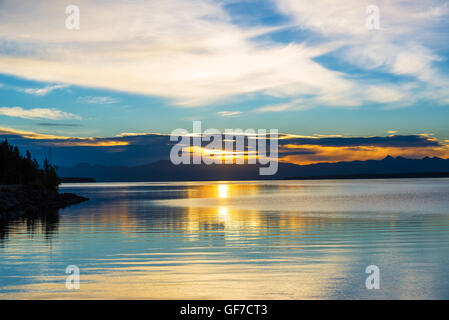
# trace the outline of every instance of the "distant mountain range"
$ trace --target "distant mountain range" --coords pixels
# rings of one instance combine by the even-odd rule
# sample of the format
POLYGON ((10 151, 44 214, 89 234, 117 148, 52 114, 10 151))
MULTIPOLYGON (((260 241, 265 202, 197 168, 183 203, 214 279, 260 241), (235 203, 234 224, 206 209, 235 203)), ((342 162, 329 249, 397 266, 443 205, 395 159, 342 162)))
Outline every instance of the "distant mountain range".
POLYGON ((144 181, 188 181, 211 180, 245 180, 278 179, 290 179, 359 178, 417 177, 449 176, 449 159, 433 158, 426 157, 422 159, 411 159, 388 156, 381 160, 373 160, 330 163, 321 163, 306 165, 298 165, 287 163, 280 163, 277 174, 272 176, 259 176, 259 165, 173 165, 168 159, 144 165, 131 167, 125 166, 118 166, 90 165, 86 163, 81 163, 71 167, 58 167, 58 176, 65 177, 91 178, 98 182, 120 182, 127 181, 131 182, 144 181))

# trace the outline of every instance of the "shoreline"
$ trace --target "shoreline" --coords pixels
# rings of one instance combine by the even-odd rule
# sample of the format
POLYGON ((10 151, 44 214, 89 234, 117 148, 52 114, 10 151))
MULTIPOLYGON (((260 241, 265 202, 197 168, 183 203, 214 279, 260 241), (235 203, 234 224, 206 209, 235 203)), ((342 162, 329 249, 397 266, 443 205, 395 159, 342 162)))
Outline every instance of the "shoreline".
POLYGON ((257 181, 274 181, 297 180, 337 180, 378 179, 405 179, 428 178, 449 178, 449 172, 425 172, 423 173, 404 173, 370 174, 325 175, 321 176, 308 176, 292 177, 278 178, 278 177, 270 179, 266 178, 262 179, 241 179, 237 180, 216 178, 212 179, 197 179, 183 180, 177 179, 155 180, 107 180, 103 181, 101 180, 87 181, 63 182, 62 187, 65 184, 93 184, 116 183, 137 183, 152 182, 156 183, 173 182, 210 182, 219 181, 234 182, 257 181))
POLYGON ((25 186, 12 185, 10 186, 0 186, 0 219, 6 219, 20 217, 20 216, 45 214, 45 210, 59 209, 89 200, 90 199, 70 193, 60 193, 57 191, 50 191, 40 188, 25 186))
POLYGON ((404 179, 411 178, 409 179, 424 178, 449 178, 449 172, 418 172, 416 173, 397 173, 375 174, 354 174, 330 175, 302 177, 292 177, 281 179, 284 180, 333 180, 356 179, 404 179))

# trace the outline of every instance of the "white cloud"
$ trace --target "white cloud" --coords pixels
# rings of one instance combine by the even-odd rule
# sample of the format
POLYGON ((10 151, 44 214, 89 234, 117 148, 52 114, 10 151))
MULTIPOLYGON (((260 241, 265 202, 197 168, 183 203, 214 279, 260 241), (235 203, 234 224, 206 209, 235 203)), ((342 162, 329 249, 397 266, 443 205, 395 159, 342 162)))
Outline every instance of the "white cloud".
POLYGON ((42 119, 57 120, 74 119, 81 120, 80 116, 70 113, 65 112, 55 109, 42 108, 26 109, 17 106, 15 107, 0 107, 0 115, 5 115, 5 116, 22 118, 27 119, 42 119))
POLYGON ((341 45, 340 57, 367 70, 378 68, 390 74, 415 76, 417 80, 428 83, 437 87, 449 88, 449 78, 435 67, 433 63, 441 58, 431 49, 442 46, 441 40, 445 34, 444 27, 449 15, 449 5, 448 1, 430 0, 426 1, 418 0, 401 1, 379 0, 375 1, 367 0, 347 0, 337 4, 332 0, 317 0, 312 3, 294 0, 277 0, 279 10, 292 18, 298 27, 314 31, 325 41, 338 41, 341 45), (367 15, 365 10, 370 5, 375 5, 379 8, 380 18, 380 30, 368 30, 365 26, 367 15))
POLYGON ((289 104, 280 104, 278 105, 272 105, 258 108, 252 111, 259 113, 272 112, 280 112, 293 109, 293 105, 289 104))
POLYGON ((312 59, 333 49, 330 45, 309 46, 302 44, 258 43, 253 38, 279 28, 242 28, 231 23, 231 19, 218 2, 203 0, 186 1, 182 0, 169 0, 156 2, 138 1, 129 2, 119 1, 99 1, 94 3, 80 0, 77 4, 81 11, 81 30, 69 31, 64 28, 61 17, 64 8, 53 1, 31 2, 26 9, 15 1, 3 1, 0 16, 0 38, 14 48, 14 55, 0 49, 0 69, 4 72, 42 81, 59 81, 82 86, 97 87, 165 97, 182 106, 192 106, 203 105, 233 96, 257 93, 263 93, 279 97, 328 93, 337 95, 352 88, 353 84, 339 73, 326 69, 312 59))
POLYGON ((260 113, 273 112, 277 112, 299 110, 304 110, 308 108, 304 103, 304 102, 297 101, 293 101, 291 102, 282 104, 272 105, 262 107, 254 109, 253 112, 260 113))
POLYGON ((373 86, 368 89, 368 94, 367 92, 368 98, 369 100, 382 103, 390 103, 399 101, 403 99, 406 93, 404 89, 400 90, 394 89, 396 88, 377 86, 373 86))
POLYGON ((39 96, 43 96, 48 94, 55 90, 66 88, 69 86, 60 84, 58 85, 52 85, 41 88, 31 88, 23 89, 22 91, 28 94, 38 95, 39 96))
POLYGON ((238 116, 242 114, 242 112, 238 111, 221 111, 217 113, 219 114, 219 115, 223 117, 234 117, 238 116))
POLYGON ((121 101, 122 100, 114 98, 107 96, 84 96, 82 97, 78 97, 77 101, 82 103, 93 104, 113 104, 117 103, 121 101))
MULTIPOLYGON (((391 74, 409 75, 432 86, 432 97, 439 100, 449 82, 432 64, 440 58, 426 44, 436 38, 432 34, 435 24, 447 18, 448 7, 436 1, 376 1, 381 13, 381 30, 372 32, 365 28, 366 8, 373 1, 363 0, 349 0, 336 4, 334 0, 316 0, 312 2, 293 0, 276 0, 280 11, 291 18, 297 27, 314 32, 313 38, 304 38, 304 43, 294 42, 287 44, 255 40, 260 36, 286 26, 249 28, 232 24, 232 18, 223 8, 221 2, 208 0, 120 1, 100 0, 95 2, 84 0, 76 1, 81 11, 81 30, 69 31, 64 26, 65 6, 50 0, 27 3, 26 8, 13 0, 3 0, 0 6, 0 44, 9 44, 0 51, 0 68, 2 72, 42 81, 57 82, 164 97, 181 106, 200 106, 235 96, 257 93, 293 100, 306 96, 310 105, 340 106, 349 107, 360 106, 366 101, 385 103, 402 100, 393 90, 401 90, 401 86, 393 86, 390 93, 384 92, 379 98, 374 93, 369 79, 355 81, 343 72, 337 72, 316 62, 316 58, 339 48, 343 53, 338 57, 367 70, 378 68, 391 74)), ((114 103, 109 100, 95 100, 92 96, 92 103, 114 103)))

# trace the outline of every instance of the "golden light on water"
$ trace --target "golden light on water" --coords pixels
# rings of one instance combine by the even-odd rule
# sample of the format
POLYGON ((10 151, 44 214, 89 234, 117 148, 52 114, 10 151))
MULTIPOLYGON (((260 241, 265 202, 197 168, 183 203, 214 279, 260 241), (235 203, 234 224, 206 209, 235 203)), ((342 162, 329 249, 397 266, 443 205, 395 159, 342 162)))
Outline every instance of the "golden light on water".
MULTIPOLYGON (((144 245, 139 252, 121 252, 115 256, 106 256, 98 257, 97 263, 103 266, 101 272, 87 272, 82 275, 81 290, 73 291, 65 289, 65 274, 56 276, 49 280, 17 286, 21 290, 13 295, 17 298, 80 299, 103 297, 114 299, 134 298, 139 299, 250 298, 258 299, 269 298, 326 296, 326 282, 340 267, 340 261, 335 262, 336 257, 330 254, 325 257, 329 263, 316 266, 301 261, 300 265, 293 268, 283 264, 284 257, 265 255, 258 255, 257 264, 246 256, 222 251, 245 246, 254 255, 259 249, 269 248, 273 244, 264 240, 268 230, 282 227, 285 237, 277 240, 280 247, 289 247, 289 239, 306 226, 313 226, 313 222, 291 214, 276 217, 268 221, 259 210, 240 210, 229 205, 233 198, 242 194, 254 195, 260 192, 260 186, 256 184, 241 185, 222 181, 190 188, 189 199, 179 199, 184 204, 176 209, 171 208, 162 214, 151 215, 151 224, 144 220, 137 221, 132 213, 133 208, 125 202, 112 205, 107 202, 98 215, 72 215, 65 217, 74 221, 68 228, 82 228, 83 232, 94 232, 88 226, 96 226, 100 228, 114 228, 117 224, 121 226, 117 230, 130 241, 136 241, 136 237, 151 237, 153 245, 144 245), (176 234, 181 247, 172 248, 164 245, 168 234, 173 242, 176 234), (214 241, 217 250, 200 246, 205 241, 214 241), (158 237, 158 233, 148 233, 149 227, 153 230, 165 231, 158 237), (322 276, 310 278, 312 270, 322 276), (194 201, 207 201, 197 207, 194 201), (208 206, 209 200, 214 205, 208 206)), ((98 240, 108 239, 97 232, 98 240)), ((301 258, 290 257, 290 261, 301 258)), ((176 200, 171 199, 167 204, 176 200)), ((20 234, 26 233, 22 229, 20 234)))
POLYGON ((228 198, 229 190, 229 185, 225 184, 219 184, 218 186, 217 184, 218 194, 218 198, 228 198))
MULTIPOLYGON (((374 247, 369 256, 377 253, 378 247, 367 245, 367 241, 376 241, 379 246, 389 241, 401 241, 407 238, 399 238, 404 232, 395 215, 378 217, 362 216, 357 206, 367 207, 365 197, 358 202, 351 200, 352 211, 338 212, 348 204, 332 201, 332 197, 340 197, 347 182, 330 182, 321 187, 324 182, 290 182, 274 183, 216 181, 185 184, 185 192, 175 188, 172 193, 183 195, 160 200, 149 199, 145 194, 135 202, 129 200, 141 194, 141 189, 133 190, 127 185, 107 190, 110 199, 118 199, 114 201, 89 202, 90 212, 83 206, 70 207, 54 221, 36 221, 32 227, 25 221, 15 221, 2 241, 7 245, 0 248, 8 259, 15 262, 19 255, 37 253, 32 258, 40 264, 36 274, 24 274, 26 282, 4 287, 9 291, 0 292, 0 298, 115 299, 294 299, 333 298, 341 292, 334 289, 338 284, 347 287, 356 284, 363 287, 364 282, 356 283, 352 274, 365 271, 354 263, 354 256, 364 258, 366 248, 374 247), (52 259, 58 261, 65 260, 81 264, 81 290, 72 291, 65 288, 66 275, 63 268, 49 274, 46 269, 52 259), (360 234, 361 227, 366 231, 367 221, 372 228, 368 230, 372 236, 368 238, 360 234), (391 230, 392 234, 378 233, 379 228, 391 230), (80 256, 80 260, 73 261, 74 252, 80 256), (83 256, 83 248, 88 246, 90 250, 83 256), (109 244, 106 252, 103 243, 109 244), (326 196, 318 197, 324 191, 326 196)), ((390 291, 395 298, 422 297, 414 288, 412 280, 421 277, 426 284, 430 277, 421 273, 406 273, 390 291)), ((386 257, 401 256, 400 247, 395 245, 385 250, 386 257)), ((347 190, 353 195, 357 194, 352 183, 347 190)), ((156 189, 158 198, 166 189, 156 189)), ((11 276, 15 276, 16 270, 9 267, 11 276)), ((413 225, 426 226, 412 220, 413 225)), ((364 297, 371 297, 368 291, 364 297)))
POLYGON ((228 216, 228 208, 225 206, 221 206, 220 208, 219 206, 218 212, 220 217, 224 218, 224 217, 228 216))

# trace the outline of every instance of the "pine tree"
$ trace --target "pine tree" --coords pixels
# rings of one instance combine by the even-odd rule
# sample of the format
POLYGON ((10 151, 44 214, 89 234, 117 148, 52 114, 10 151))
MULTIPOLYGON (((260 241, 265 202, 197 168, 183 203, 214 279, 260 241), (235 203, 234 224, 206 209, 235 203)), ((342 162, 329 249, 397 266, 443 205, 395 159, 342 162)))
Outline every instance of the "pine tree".
POLYGON ((25 157, 21 156, 17 146, 11 146, 5 138, 4 142, 0 146, 0 184, 8 184, 33 185, 42 187, 51 190, 57 190, 60 183, 60 180, 56 172, 56 168, 45 158, 43 169, 39 169, 38 163, 36 159, 32 159, 31 154, 27 149, 25 157))

